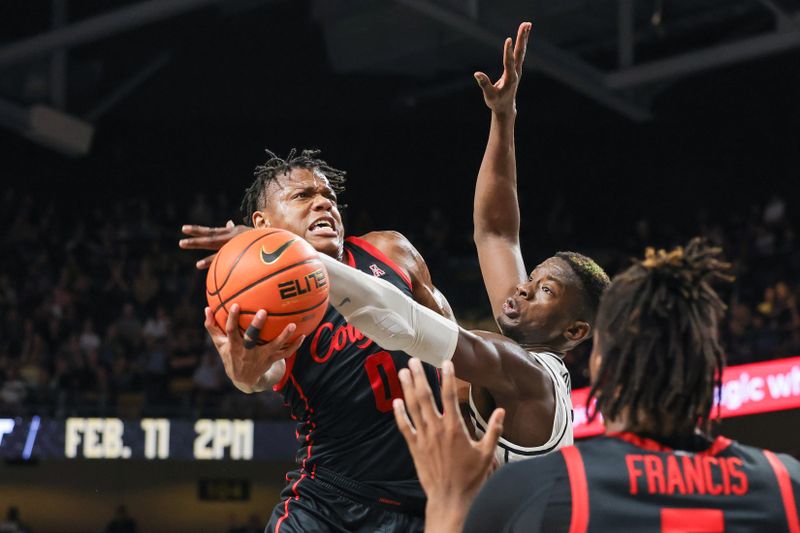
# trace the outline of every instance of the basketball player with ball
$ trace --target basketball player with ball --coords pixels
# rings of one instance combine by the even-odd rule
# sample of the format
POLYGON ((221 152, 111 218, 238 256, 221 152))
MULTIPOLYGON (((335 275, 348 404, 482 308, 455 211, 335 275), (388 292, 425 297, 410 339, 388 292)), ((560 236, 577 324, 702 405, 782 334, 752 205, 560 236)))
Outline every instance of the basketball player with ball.
MULTIPOLYGON (((289 476, 290 484, 270 523, 277 529, 291 523, 294 531, 335 520, 341 530, 420 531, 423 522, 400 521, 400 515, 409 517, 422 498, 394 498, 386 493, 406 496, 410 493, 396 490, 415 475, 399 432, 383 425, 394 420, 374 413, 391 414, 391 399, 399 396, 398 370, 407 366, 409 353, 426 361, 422 369, 439 403, 439 386, 433 369, 452 357, 457 375, 471 383, 470 411, 479 431, 497 432, 497 420, 488 418, 496 406, 509 413, 495 458, 501 463, 547 453, 571 442, 571 405, 569 395, 569 376, 559 355, 590 337, 598 300, 609 278, 591 259, 571 252, 560 253, 540 264, 528 277, 520 253, 513 134, 515 96, 530 27, 526 22, 519 27, 516 48, 510 38, 504 45, 504 76, 493 86, 484 75, 477 76, 487 104, 492 110, 492 128, 476 186, 475 209, 476 240, 485 284, 503 335, 462 330, 439 314, 450 315, 445 299, 431 285, 427 267, 408 241, 393 233, 376 233, 343 242, 334 193, 342 178, 332 170, 308 164, 299 168, 280 159, 275 183, 254 183, 243 206, 256 227, 281 227, 306 238, 319 253, 330 277, 331 307, 311 338, 303 340, 295 356, 292 331, 285 330, 255 356, 245 357, 244 342, 257 340, 255 333, 269 318, 262 310, 254 316, 253 329, 242 337, 236 327, 244 328, 233 306, 226 333, 216 326, 213 310, 206 311, 206 324, 222 357, 252 370, 242 391, 262 390, 273 381, 305 423, 299 437, 309 442, 298 455, 302 469, 289 476), (293 220, 284 214, 294 212, 297 191, 307 188, 313 195, 293 220), (286 372, 263 373, 271 363, 287 357, 286 372), (314 233, 321 212, 331 214, 334 222, 314 233), (361 395, 370 388, 375 395, 369 413, 361 395), (323 455, 330 446, 321 437, 337 440, 337 454, 323 455), (350 342, 364 351, 339 353, 338 348, 350 342), (354 516, 370 508, 368 518, 357 521, 354 516), (369 385, 358 385, 366 369, 369 385), (378 515, 376 507, 386 504, 387 510, 378 515), (331 421, 322 426, 323 411, 331 421), (257 363, 234 362, 249 358, 257 363), (334 486, 336 494, 323 491, 334 486)), ((191 237, 182 247, 216 249, 240 230, 230 225, 226 228, 183 228, 191 237)), ((416 479, 412 489, 420 496, 416 479)), ((206 268, 208 257, 197 264, 206 268)))
MULTIPOLYGON (((228 376, 240 391, 251 393, 272 388, 281 394, 298 424, 298 469, 289 473, 281 502, 274 508, 267 530, 281 533, 305 531, 423 531, 425 500, 406 444, 395 424, 391 401, 402 396, 398 373, 410 359, 404 352, 383 349, 351 325, 327 302, 328 282, 319 258, 320 254, 390 283, 405 295, 438 314, 453 317, 448 303, 433 285, 425 261, 406 238, 395 232, 374 232, 346 239, 336 197, 344 187, 344 173, 327 165, 314 151, 291 152, 285 160, 269 152, 270 160, 255 169, 255 180, 246 192, 241 208, 251 229, 230 224, 225 228, 183 228, 192 238, 179 243, 184 248, 219 248, 230 240, 215 258, 198 261, 198 268, 209 268, 207 287, 209 305, 205 312, 205 324, 223 361, 228 376)), ((437 396, 439 388, 435 367, 426 364, 423 371, 437 396)))

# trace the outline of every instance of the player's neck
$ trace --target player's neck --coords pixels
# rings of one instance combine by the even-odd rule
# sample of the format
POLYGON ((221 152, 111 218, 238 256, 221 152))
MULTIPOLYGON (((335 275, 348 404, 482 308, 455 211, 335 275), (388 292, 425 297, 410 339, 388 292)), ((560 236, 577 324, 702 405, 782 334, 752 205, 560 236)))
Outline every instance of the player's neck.
POLYGON ((644 422, 640 421, 636 422, 631 419, 626 412, 622 412, 615 420, 604 419, 605 428, 607 433, 616 433, 625 432, 649 435, 659 437, 659 436, 668 437, 674 433, 674 424, 667 421, 662 422, 662 426, 658 427, 652 423, 648 423, 648 418, 643 418, 644 422))
POLYGON ((537 343, 533 343, 519 342, 519 345, 527 351, 536 353, 547 352, 555 354, 561 357, 564 357, 566 350, 559 348, 555 348, 552 346, 545 344, 537 343))

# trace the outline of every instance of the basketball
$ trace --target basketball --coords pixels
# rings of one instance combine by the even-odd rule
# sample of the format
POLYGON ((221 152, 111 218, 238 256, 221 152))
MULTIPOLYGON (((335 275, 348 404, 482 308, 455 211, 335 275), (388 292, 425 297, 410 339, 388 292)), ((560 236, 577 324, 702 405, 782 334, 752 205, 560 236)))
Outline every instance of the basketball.
POLYGON ((302 238, 286 230, 271 228, 249 230, 236 236, 220 249, 209 268, 206 283, 208 303, 219 326, 224 330, 231 304, 237 303, 240 307, 239 331, 243 334, 260 308, 268 312, 267 321, 260 333, 258 344, 263 344, 275 338, 290 322, 298 325, 292 339, 311 333, 325 314, 328 302, 328 276, 316 250, 302 238))

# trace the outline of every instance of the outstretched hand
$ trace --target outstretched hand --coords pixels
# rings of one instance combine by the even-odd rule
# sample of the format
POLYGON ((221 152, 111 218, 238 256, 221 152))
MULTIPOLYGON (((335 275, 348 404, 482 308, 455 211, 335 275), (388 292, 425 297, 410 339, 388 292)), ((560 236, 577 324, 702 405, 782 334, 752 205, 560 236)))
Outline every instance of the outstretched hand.
POLYGON ((426 515, 426 531, 460 531, 469 506, 481 486, 493 469, 495 448, 502 431, 504 409, 496 409, 488 422, 486 434, 478 441, 473 440, 468 433, 459 409, 453 365, 449 360, 442 366, 442 399, 444 414, 439 413, 420 361, 414 358, 409 361, 409 369, 402 369, 399 374, 405 400, 395 399, 393 405, 396 422, 409 447, 420 482, 428 498, 428 511, 426 515))
POLYGON ((258 311, 243 336, 238 327, 240 312, 239 304, 232 304, 224 331, 218 326, 210 308, 205 307, 205 326, 222 360, 226 373, 236 387, 243 392, 250 393, 263 391, 279 381, 284 374, 285 366, 284 359, 288 358, 298 350, 305 337, 301 335, 293 341, 289 340, 296 329, 295 323, 287 325, 277 337, 268 343, 261 346, 257 345, 258 336, 267 319, 267 313, 263 309, 258 311))
POLYGON ((482 91, 486 105, 494 112, 498 114, 514 113, 516 109, 515 98, 522 71, 528 40, 532 26, 531 22, 523 22, 518 29, 516 43, 509 38, 504 42, 503 61, 504 68, 502 76, 493 84, 488 75, 482 72, 475 72, 474 76, 482 91))
MULTIPOLYGON (((242 225, 235 225, 233 221, 229 220, 224 227, 210 227, 195 225, 183 225, 181 229, 184 234, 191 237, 179 240, 180 249, 218 250, 226 243, 237 235, 252 228, 242 225)), ((197 269, 202 270, 209 268, 213 259, 216 254, 212 254, 196 262, 197 269)))

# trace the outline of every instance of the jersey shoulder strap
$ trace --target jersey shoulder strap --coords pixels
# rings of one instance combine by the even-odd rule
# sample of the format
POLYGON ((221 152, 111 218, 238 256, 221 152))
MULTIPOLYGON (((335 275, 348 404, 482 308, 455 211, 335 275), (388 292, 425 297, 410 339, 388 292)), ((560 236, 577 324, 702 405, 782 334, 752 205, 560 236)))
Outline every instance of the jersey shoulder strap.
POLYGON ((565 462, 570 485, 571 505, 570 533, 575 533, 587 531, 589 519, 589 493, 587 480, 582 456, 580 450, 577 446, 568 446, 560 450, 565 462))
POLYGON ((408 274, 380 250, 368 241, 359 237, 352 236, 345 239, 345 260, 351 266, 358 267, 365 266, 364 263, 372 262, 369 266, 372 274, 380 277, 379 269, 383 266, 388 268, 402 280, 409 290, 413 290, 413 284, 408 274))
MULTIPOLYGON (((784 460, 791 459, 786 456, 780 457, 767 449, 762 451, 767 460, 777 480, 779 490, 790 533, 800 533, 800 520, 798 513, 797 501, 795 497, 795 490, 793 487, 793 481, 786 464, 785 465, 784 460)), ((795 478, 795 485, 799 481, 795 478)))

